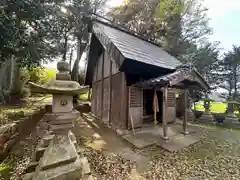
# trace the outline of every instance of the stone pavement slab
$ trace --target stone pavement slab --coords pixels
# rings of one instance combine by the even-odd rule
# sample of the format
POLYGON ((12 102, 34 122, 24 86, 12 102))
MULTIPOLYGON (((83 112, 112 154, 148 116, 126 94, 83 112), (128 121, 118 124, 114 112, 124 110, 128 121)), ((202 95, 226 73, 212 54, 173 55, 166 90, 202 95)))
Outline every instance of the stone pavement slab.
POLYGON ((156 126, 144 128, 140 131, 136 132, 136 135, 130 134, 121 137, 136 148, 138 149, 142 149, 155 145, 159 146, 171 152, 180 150, 181 149, 189 146, 199 141, 200 139, 194 128, 190 127, 188 129, 190 133, 189 135, 185 136, 182 134, 181 126, 177 125, 170 125, 168 128, 168 135, 169 139, 170 140, 166 141, 161 138, 163 134, 163 131, 161 126, 156 126))
POLYGON ((200 137, 199 137, 192 135, 186 135, 180 134, 176 136, 175 136, 169 140, 168 141, 160 140, 156 143, 156 145, 161 147, 167 150, 167 151, 174 152, 190 146, 200 141, 200 137))
POLYGON ((143 133, 137 133, 134 135, 126 135, 122 136, 123 138, 124 139, 134 146, 139 149, 141 149, 151 146, 155 144, 157 140, 152 134, 148 133, 147 133, 141 132, 143 133))

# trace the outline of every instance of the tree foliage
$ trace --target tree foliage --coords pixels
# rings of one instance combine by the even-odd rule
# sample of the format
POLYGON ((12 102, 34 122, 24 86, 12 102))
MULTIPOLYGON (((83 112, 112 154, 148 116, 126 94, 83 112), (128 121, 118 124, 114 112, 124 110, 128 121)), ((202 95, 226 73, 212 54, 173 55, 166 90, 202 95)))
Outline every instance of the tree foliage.
POLYGON ((239 69, 240 71, 240 46, 233 46, 231 51, 226 52, 222 61, 219 62, 219 71, 222 72, 219 77, 222 83, 221 83, 220 87, 223 88, 228 91, 228 98, 236 99, 239 93, 238 89, 240 88, 239 69))
POLYGON ((198 69, 201 74, 211 83, 215 84, 216 76, 214 70, 218 63, 219 54, 218 43, 215 42, 211 43, 207 41, 207 37, 211 34, 211 29, 208 24, 207 10, 203 5, 203 1, 191 0, 153 0, 149 1, 133 0, 129 0, 124 4, 111 10, 108 14, 112 19, 129 27, 129 29, 136 31, 139 33, 148 37, 162 46, 170 53, 185 63, 193 63, 198 69))
POLYGON ((114 20, 125 24, 131 29, 140 33, 150 38, 160 44, 169 52, 175 56, 179 56, 185 53, 186 49, 193 43, 195 44, 203 40, 206 36, 210 34, 211 30, 208 25, 208 19, 206 15, 207 9, 204 8, 202 2, 195 0, 157 0, 145 1, 135 0, 131 0, 126 3, 118 7, 112 9, 108 14, 114 20))
POLYGON ((9 0, 1 2, 0 17, 0 39, 1 43, 0 48, 0 58, 2 62, 8 59, 13 55, 17 60, 19 65, 24 66, 28 66, 38 64, 42 61, 49 59, 57 55, 57 51, 54 44, 52 42, 52 35, 51 37, 48 30, 50 26, 48 19, 52 14, 51 6, 50 5, 54 3, 58 3, 58 1, 50 0, 41 1, 27 0, 9 0))

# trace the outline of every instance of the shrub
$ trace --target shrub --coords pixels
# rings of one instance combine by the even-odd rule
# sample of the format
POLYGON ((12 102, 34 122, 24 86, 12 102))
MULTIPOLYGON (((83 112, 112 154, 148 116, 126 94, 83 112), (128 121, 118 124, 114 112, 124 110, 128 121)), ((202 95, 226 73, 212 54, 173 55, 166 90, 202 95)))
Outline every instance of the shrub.
POLYGON ((88 100, 88 93, 83 94, 79 95, 79 99, 82 100, 88 100))
POLYGON ((43 84, 49 81, 50 80, 55 78, 56 74, 56 70, 54 69, 46 68, 36 67, 29 70, 29 77, 30 75, 29 81, 36 83, 43 84))

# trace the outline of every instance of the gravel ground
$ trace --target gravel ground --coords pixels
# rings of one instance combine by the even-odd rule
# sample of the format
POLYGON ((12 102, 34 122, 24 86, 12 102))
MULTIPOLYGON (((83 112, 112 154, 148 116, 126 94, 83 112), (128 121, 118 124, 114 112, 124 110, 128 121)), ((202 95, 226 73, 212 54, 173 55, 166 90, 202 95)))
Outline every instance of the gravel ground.
MULTIPOLYGON (((148 148, 141 152, 143 155, 151 157, 149 162, 144 162, 148 164, 148 168, 143 172, 138 173, 134 164, 118 155, 106 156, 102 151, 96 150, 82 146, 83 143, 81 142, 84 138, 77 137, 83 155, 87 157, 91 165, 91 169, 94 177, 99 180, 106 180, 110 179, 119 180, 131 179, 172 180, 205 180, 209 179, 214 180, 230 180, 239 179, 240 175, 240 134, 216 129, 214 130, 208 129, 204 129, 201 134, 203 140, 187 149, 174 153, 170 153, 156 147, 148 148)), ((38 128, 38 132, 34 131, 25 139, 17 144, 9 157, 5 162, 10 168, 10 173, 1 179, 21 180, 20 176, 23 172, 30 160, 32 152, 43 133, 43 128, 38 128)), ((39 126, 42 127, 40 122, 39 126)))
POLYGON ((142 175, 147 179, 154 179, 158 180, 165 179, 180 180, 178 179, 189 180, 205 180, 209 179, 214 180, 230 180, 239 179, 240 175, 240 134, 219 130, 208 130, 204 129, 201 135, 203 139, 202 141, 180 152, 174 153, 169 153, 162 150, 156 150, 153 154, 152 160, 149 164, 149 169, 142 175))
MULTIPOLYGON (((90 161, 92 166, 92 169, 96 178, 101 180, 108 179, 140 179, 163 180, 209 180, 207 179, 215 180, 229 180, 240 179, 240 133, 236 131, 232 132, 217 128, 202 127, 198 127, 202 140, 194 145, 179 152, 171 153, 159 148, 153 147, 137 152, 150 157, 148 162, 142 162, 148 164, 147 168, 139 173, 134 164, 124 160, 116 161, 115 162, 110 160, 110 166, 109 161, 110 157, 103 156, 102 152, 97 152, 94 150, 89 150, 86 154, 90 161), (122 167, 126 168, 122 172, 122 167)), ((92 141, 91 137, 80 137, 85 141, 92 141)), ((83 144, 83 142, 79 142, 79 144, 83 144)), ((115 146, 119 146, 117 142, 115 146)))

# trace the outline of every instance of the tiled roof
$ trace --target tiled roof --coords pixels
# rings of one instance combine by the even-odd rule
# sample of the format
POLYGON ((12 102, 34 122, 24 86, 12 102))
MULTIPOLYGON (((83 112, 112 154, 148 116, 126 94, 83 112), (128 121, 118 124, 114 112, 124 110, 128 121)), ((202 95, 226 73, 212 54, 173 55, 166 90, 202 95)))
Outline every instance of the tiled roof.
POLYGON ((170 69, 177 69, 175 68, 182 64, 179 60, 169 54, 160 47, 154 44, 144 40, 122 30, 112 26, 105 23, 95 22, 94 25, 101 29, 102 33, 109 38, 109 39, 116 47, 125 58, 156 66, 163 68, 170 69))
POLYGON ((135 86, 163 86, 165 85, 174 86, 178 84, 187 79, 188 80, 198 83, 200 86, 206 90, 209 90, 210 88, 206 81, 203 78, 198 72, 192 65, 181 65, 183 66, 179 66, 175 72, 162 76, 144 81, 136 84, 135 86))

